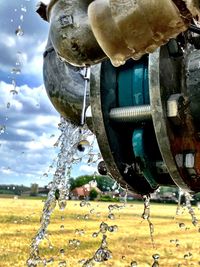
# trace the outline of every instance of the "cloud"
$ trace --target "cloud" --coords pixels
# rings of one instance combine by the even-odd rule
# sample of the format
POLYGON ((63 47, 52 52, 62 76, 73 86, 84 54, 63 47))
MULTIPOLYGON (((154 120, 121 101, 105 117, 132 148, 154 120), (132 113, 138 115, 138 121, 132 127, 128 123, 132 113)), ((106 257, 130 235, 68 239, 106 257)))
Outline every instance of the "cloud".
POLYGON ((86 165, 81 165, 79 169, 79 172, 86 172, 88 174, 92 174, 97 171, 97 167, 86 165))
POLYGON ((9 181, 13 183, 21 181, 24 184, 29 185, 37 177, 41 183, 47 183, 47 179, 43 180, 40 179, 57 154, 54 145, 60 133, 57 128, 59 121, 59 116, 51 104, 47 96, 43 86, 41 86, 34 88, 30 88, 26 85, 16 88, 19 93, 13 96, 10 92, 14 86, 1 81, 0 86, 1 93, 0 98, 0 103, 1 113, 3 116, 0 115, 0 125, 5 125, 5 132, 0 135, 0 151, 1 155, 0 170, 1 181, 9 181), (9 102, 9 109, 7 103, 9 102))
MULTIPOLYGON (((22 0, 14 1, 1 0, 0 17, 1 32, 0 33, 0 92, 0 154, 1 158, 0 165, 0 183, 13 183, 29 185, 35 181, 41 184, 47 184, 52 177, 53 171, 46 177, 42 174, 48 172, 49 166, 57 155, 58 148, 53 147, 60 133, 57 128, 59 121, 59 115, 52 106, 48 98, 43 85, 42 69, 43 67, 43 53, 45 49, 48 33, 49 24, 41 19, 35 11, 38 0, 22 0), (22 37, 16 35, 16 30, 20 27, 23 33, 22 37)), ((85 173, 93 173, 97 169, 92 166, 87 166, 84 161, 82 166, 75 166, 74 170, 75 176, 85 173)), ((49 0, 44 0, 47 4, 49 0)))
POLYGON ((38 1, 36 0, 27 1, 23 0, 15 1, 11 1, 1 0, 0 19, 1 30, 0 35, 0 52, 1 56, 0 61, 1 76, 3 76, 3 73, 12 76, 11 71, 15 67, 18 61, 19 51, 20 53, 21 63, 19 67, 24 75, 24 79, 17 79, 22 84, 27 84, 31 85, 31 82, 37 86, 41 83, 42 79, 42 67, 43 53, 45 48, 48 32, 49 24, 41 19, 37 13, 35 12, 38 1), (19 27, 19 25, 23 33, 23 36, 17 36, 15 33, 19 27))

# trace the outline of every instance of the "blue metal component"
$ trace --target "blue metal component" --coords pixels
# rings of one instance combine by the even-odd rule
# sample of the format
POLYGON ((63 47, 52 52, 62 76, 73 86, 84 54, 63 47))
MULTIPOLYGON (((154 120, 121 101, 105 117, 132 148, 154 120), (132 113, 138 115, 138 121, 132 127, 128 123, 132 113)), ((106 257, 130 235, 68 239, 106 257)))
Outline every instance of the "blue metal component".
MULTIPOLYGON (((131 107, 142 105, 146 105, 150 103, 149 94, 148 71, 148 57, 143 57, 140 61, 136 61, 130 60, 123 66, 118 69, 118 76, 117 80, 118 84, 118 101, 119 107, 131 107)), ((154 189, 158 187, 158 183, 155 181, 154 176, 155 168, 153 171, 152 164, 152 159, 149 158, 145 152, 145 148, 144 131, 148 131, 150 128, 141 125, 141 129, 140 130, 138 123, 137 126, 133 124, 133 133, 132 142, 133 150, 135 157, 136 161, 139 165, 141 171, 143 175, 150 185, 154 189)))
POLYGON ((144 143, 144 129, 135 129, 133 133, 132 142, 133 147, 136 160, 136 161, 139 165, 141 171, 146 179, 149 183, 153 189, 155 189, 159 186, 157 182, 155 181, 154 176, 154 171, 151 164, 151 160, 148 157, 145 152, 144 143))
POLYGON ((143 58, 143 59, 139 61, 135 61, 131 60, 125 66, 121 67, 118 76, 118 97, 119 105, 120 107, 131 106, 136 106, 150 103, 149 96, 148 74, 148 58, 143 58))

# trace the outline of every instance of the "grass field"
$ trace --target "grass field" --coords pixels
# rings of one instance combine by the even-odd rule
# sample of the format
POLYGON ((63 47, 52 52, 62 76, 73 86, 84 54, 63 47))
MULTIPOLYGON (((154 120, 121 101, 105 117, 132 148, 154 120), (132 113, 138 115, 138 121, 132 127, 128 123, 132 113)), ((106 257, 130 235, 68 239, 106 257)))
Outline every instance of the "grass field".
MULTIPOLYGON (((98 232, 100 223, 103 221, 109 225, 118 225, 118 232, 107 233, 108 248, 112 251, 113 258, 103 263, 98 263, 94 266, 100 266, 129 267, 132 261, 136 261, 139 267, 152 266, 153 262, 152 255, 156 253, 160 253, 159 266, 165 267, 200 266, 200 234, 197 227, 192 225, 190 216, 185 209, 182 214, 175 217, 176 209, 176 205, 156 204, 151 204, 151 220, 154 225, 154 234, 155 248, 153 248, 151 240, 147 221, 144 221, 140 218, 143 211, 143 204, 134 202, 119 210, 114 210, 115 220, 108 219, 108 203, 91 202, 89 206, 80 207, 80 202, 69 201, 65 211, 60 211, 57 207, 53 214, 49 228, 49 236, 52 246, 45 240, 41 245, 41 257, 49 259, 54 257, 54 262, 46 266, 63 266, 58 262, 67 261, 67 267, 83 266, 78 262, 82 259, 89 259, 99 247, 103 235, 100 235, 96 238, 92 237, 92 233, 98 232), (76 247, 68 244, 70 239, 76 239, 80 240, 80 246, 76 247), (79 235, 75 230, 83 229, 85 234, 79 235)), ((33 237, 37 231, 40 225, 39 221, 42 208, 44 204, 41 200, 36 200, 8 199, 2 198, 0 201, 0 267, 13 266, 26 266, 26 261, 29 254, 29 246, 33 237)), ((200 218, 200 211, 195 207, 196 216, 200 218)))

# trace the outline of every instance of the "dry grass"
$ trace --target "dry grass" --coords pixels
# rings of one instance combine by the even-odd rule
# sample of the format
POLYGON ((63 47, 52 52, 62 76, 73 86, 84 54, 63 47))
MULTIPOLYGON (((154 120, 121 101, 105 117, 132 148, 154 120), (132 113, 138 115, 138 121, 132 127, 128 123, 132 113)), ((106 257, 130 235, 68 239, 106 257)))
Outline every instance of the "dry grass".
MULTIPOLYGON (((103 221, 111 225, 118 225, 118 232, 107 234, 108 238, 108 247, 112 252, 113 258, 106 262, 95 265, 100 266, 128 267, 133 260, 137 261, 139 267, 152 266, 153 261, 152 254, 157 253, 161 254, 159 262, 161 267, 194 266, 200 266, 200 251, 199 242, 200 234, 197 226, 196 228, 192 225, 190 217, 185 210, 184 213, 175 218, 176 206, 163 204, 152 204, 151 209, 151 221, 153 222, 155 230, 154 237, 156 248, 153 248, 149 234, 149 230, 147 221, 142 221, 141 216, 143 209, 142 203, 127 204, 126 208, 114 211, 115 219, 113 220, 108 219, 108 203, 102 203, 92 202, 89 207, 80 207, 80 202, 69 201, 65 211, 56 210, 53 215, 49 229, 49 237, 53 246, 50 249, 46 240, 41 244, 41 256, 47 258, 54 257, 54 263, 47 266, 58 266, 58 262, 66 259, 68 267, 77 267, 82 265, 77 262, 81 259, 85 259, 90 258, 99 246, 102 236, 93 239, 92 233, 98 231, 100 223, 103 221), (69 239, 80 239, 81 243, 77 249, 68 245, 69 239), (75 229, 84 229, 85 234, 82 236, 75 235, 75 229), (178 223, 184 223, 186 227, 180 228, 178 223), (84 214, 89 214, 89 219, 84 219, 84 214), (64 249, 65 253, 61 254, 59 249, 64 249), (191 253, 190 257, 183 258, 189 253, 191 253), (92 214, 89 212, 93 209, 92 214)), ((38 200, 28 200, 0 199, 0 267, 13 266, 25 266, 29 253, 29 246, 34 235, 39 227, 39 219, 43 205, 42 201, 38 200)), ((198 218, 200 215, 199 209, 195 208, 196 213, 198 218)))

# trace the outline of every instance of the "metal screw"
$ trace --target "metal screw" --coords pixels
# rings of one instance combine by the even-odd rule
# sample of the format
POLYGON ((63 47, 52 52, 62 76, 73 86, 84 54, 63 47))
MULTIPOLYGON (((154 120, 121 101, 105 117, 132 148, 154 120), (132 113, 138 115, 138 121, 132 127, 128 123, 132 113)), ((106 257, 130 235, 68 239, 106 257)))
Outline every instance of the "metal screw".
POLYGON ((109 116, 111 120, 118 122, 136 122, 150 120, 151 118, 151 109, 150 105, 140 105, 142 106, 127 107, 123 107, 115 108, 111 109, 109 116))
POLYGON ((184 111, 184 106, 185 100, 183 95, 181 94, 172 94, 167 101, 167 116, 172 120, 174 124, 179 125, 180 125, 183 119, 184 111))

